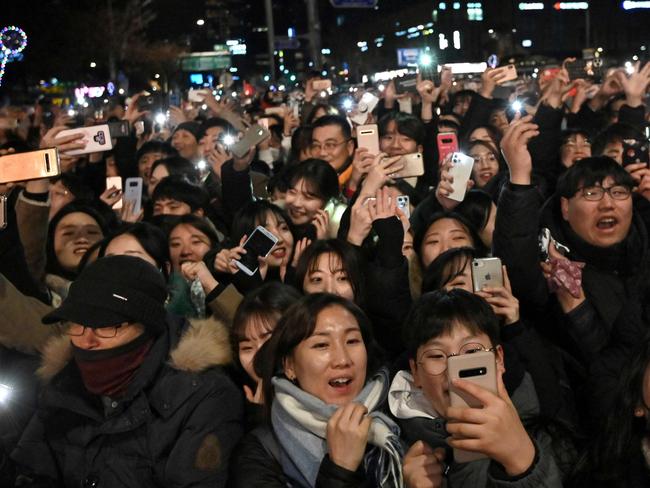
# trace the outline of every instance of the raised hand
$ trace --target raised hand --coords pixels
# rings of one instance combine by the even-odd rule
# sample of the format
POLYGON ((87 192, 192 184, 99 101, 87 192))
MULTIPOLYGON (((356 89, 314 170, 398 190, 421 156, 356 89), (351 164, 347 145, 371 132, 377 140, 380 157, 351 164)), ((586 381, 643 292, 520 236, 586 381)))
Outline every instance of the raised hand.
POLYGON ((626 104, 631 107, 637 107, 643 104, 643 99, 647 89, 650 84, 650 62, 647 62, 641 69, 639 60, 634 65, 634 72, 628 76, 622 71, 617 71, 615 75, 626 96, 626 104))
POLYGON ((363 405, 356 403, 349 403, 336 411, 328 421, 326 434, 328 450, 330 458, 335 464, 351 471, 356 471, 362 462, 368 440, 368 436, 371 420, 367 415, 367 408, 363 405))
POLYGON ((528 470, 535 458, 535 447, 524 427, 515 408, 508 395, 500 374, 497 374, 497 395, 471 382, 459 379, 453 379, 453 387, 474 397, 482 404, 482 408, 448 407, 446 413, 448 433, 452 436, 446 440, 451 447, 467 451, 483 453, 503 466, 508 475, 516 476, 528 470))
POLYGON ((441 488, 443 485, 443 481, 445 450, 442 448, 433 449, 427 444, 420 440, 413 444, 404 457, 403 464, 403 475, 406 488, 441 488))
POLYGON ((510 124, 501 142, 501 148, 502 152, 510 171, 510 181, 515 184, 528 185, 531 183, 532 159, 527 147, 528 142, 539 134, 538 126, 532 122, 532 115, 528 115, 520 118, 517 114, 514 119, 510 124))

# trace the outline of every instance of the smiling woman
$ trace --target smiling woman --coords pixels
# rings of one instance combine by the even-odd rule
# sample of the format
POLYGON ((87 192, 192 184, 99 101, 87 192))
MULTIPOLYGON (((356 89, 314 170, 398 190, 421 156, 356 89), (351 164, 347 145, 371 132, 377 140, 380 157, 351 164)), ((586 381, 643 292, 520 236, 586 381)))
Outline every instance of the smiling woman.
POLYGON ((264 391, 272 427, 251 433, 240 447, 239 456, 234 463, 234 487, 260 485, 276 487, 291 485, 309 486, 328 485, 334 480, 355 486, 367 479, 371 486, 401 486, 400 457, 395 423, 375 412, 387 388, 387 373, 382 369, 367 382, 379 361, 368 320, 359 308, 343 298, 328 294, 315 294, 306 297, 289 308, 256 358, 255 365, 263 374, 264 391), (273 448, 267 449, 269 442, 276 444, 273 448), (369 443, 379 448, 369 450, 369 443), (277 457, 272 452, 283 453, 277 457))

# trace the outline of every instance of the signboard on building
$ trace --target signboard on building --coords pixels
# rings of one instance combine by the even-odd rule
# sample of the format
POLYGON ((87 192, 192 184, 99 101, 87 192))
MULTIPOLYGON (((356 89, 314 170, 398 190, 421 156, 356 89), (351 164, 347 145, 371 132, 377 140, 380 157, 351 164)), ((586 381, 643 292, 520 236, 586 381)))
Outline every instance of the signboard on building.
POLYGON ((179 59, 180 66, 182 71, 190 71, 194 72, 201 71, 212 71, 226 69, 231 66, 231 58, 229 52, 225 55, 217 51, 210 52, 202 52, 181 56, 179 59))

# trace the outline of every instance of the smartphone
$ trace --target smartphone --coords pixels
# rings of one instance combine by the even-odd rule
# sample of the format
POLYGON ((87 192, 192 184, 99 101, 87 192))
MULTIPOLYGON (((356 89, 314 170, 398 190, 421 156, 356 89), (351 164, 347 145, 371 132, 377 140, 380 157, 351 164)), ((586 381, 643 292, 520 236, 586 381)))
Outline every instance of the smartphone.
POLYGON ((258 257, 267 257, 277 242, 278 238, 262 226, 257 226, 245 242, 243 247, 247 252, 241 256, 240 261, 234 261, 238 268, 251 277, 258 269, 259 266, 258 257))
POLYGON ((647 140, 624 139, 622 142, 623 147, 622 162, 623 167, 633 164, 644 163, 648 166, 650 162, 649 144, 647 140))
POLYGON ((505 75, 497 84, 502 84, 509 81, 516 80, 518 76, 516 68, 514 64, 510 64, 505 66, 499 67, 494 69, 494 71, 499 73, 505 75))
POLYGON ((279 106, 269 107, 265 109, 264 113, 267 115, 277 115, 281 117, 285 117, 287 108, 283 105, 284 106, 279 106))
POLYGON ((367 149, 369 153, 375 155, 380 153, 379 143, 378 128, 377 124, 370 124, 368 125, 362 125, 358 127, 356 131, 358 147, 363 147, 367 149))
MULTIPOLYGON (((481 402, 473 396, 454 388, 451 380, 460 379, 471 382, 497 395, 497 382, 496 357, 493 351, 479 351, 474 353, 448 357, 448 371, 450 402, 453 407, 470 408, 483 408, 481 402)), ((454 461, 463 463, 486 458, 485 454, 454 449, 454 461)))
POLYGON ((578 59, 574 62, 565 64, 571 81, 581 78, 584 79, 589 79, 598 82, 602 79, 603 72, 602 69, 603 62, 602 58, 597 58, 593 59, 578 59))
POLYGON ((410 97, 407 97, 403 98, 398 98, 397 101, 399 106, 400 112, 405 112, 403 113, 411 114, 413 113, 412 102, 412 101, 410 97))
POLYGON ((330 89, 332 84, 331 80, 325 79, 321 79, 319 80, 313 80, 312 82, 312 86, 313 90, 318 91, 326 91, 330 89))
POLYGON ((2 194, 1 196, 0 194, 0 230, 5 229, 7 226, 7 199, 6 195, 2 194))
POLYGON ((503 280, 502 265, 501 260, 495 256, 491 258, 476 258, 472 260, 472 279, 474 292, 479 291, 485 286, 496 287, 500 287, 504 284, 503 280))
POLYGON ((123 121, 110 122, 107 124, 109 128, 109 133, 111 138, 129 137, 131 132, 130 125, 129 121, 125 120, 121 120, 123 121))
MULTIPOLYGON (((106 188, 108 189, 114 187, 117 189, 116 192, 122 190, 122 178, 118 176, 106 177, 106 188)), ((114 209, 122 209, 122 197, 111 207, 114 209)), ((115 192, 114 193, 109 196, 114 196, 115 192)))
POLYGON ((410 197, 407 195, 398 195, 396 201, 397 208, 398 208, 404 213, 407 218, 410 218, 410 197))
POLYGON ((203 89, 189 89, 188 94, 188 100, 189 102, 198 103, 203 103, 206 96, 209 92, 209 90, 203 89))
POLYGON ((141 206, 142 201, 143 179, 140 177, 131 177, 126 179, 125 184, 125 188, 123 196, 123 202, 133 202, 133 213, 136 215, 141 211, 142 205, 141 206))
POLYGON ((394 79, 395 90, 397 94, 412 93, 417 93, 417 74, 407 74, 407 75, 400 77, 394 79))
POLYGON ((238 158, 244 157, 250 148, 256 145, 270 137, 270 132, 259 124, 253 124, 244 134, 243 138, 233 144, 230 148, 231 153, 238 158))
POLYGON ((58 151, 54 148, 11 154, 0 157, 0 183, 4 183, 44 178, 49 178, 60 174, 60 167, 58 151))
POLYGON ((365 124, 368 118, 368 116, 375 108, 379 102, 379 98, 372 93, 366 91, 363 95, 359 101, 356 108, 350 116, 350 119, 355 123, 361 125, 365 124))
POLYGON ((65 136, 77 134, 83 134, 84 137, 75 142, 83 142, 86 144, 84 148, 67 151, 64 153, 67 155, 80 155, 111 150, 113 146, 111 138, 110 129, 107 124, 77 128, 64 130, 57 134, 56 139, 61 138, 65 136))
POLYGON ((424 165, 422 153, 410 153, 412 154, 407 154, 401 157, 396 164, 402 164, 404 165, 403 169, 399 171, 399 174, 395 177, 400 178, 407 178, 420 176, 424 174, 424 165))
POLYGON ((138 137, 144 134, 145 130, 145 126, 144 121, 140 120, 142 121, 136 121, 134 124, 135 135, 138 137))
POLYGON ((160 106, 159 99, 154 95, 146 95, 142 94, 137 100, 136 105, 139 111, 153 110, 156 106, 160 106))
POLYGON ((444 132, 438 134, 437 139, 437 145, 439 156, 439 163, 443 161, 450 153, 458 152, 459 148, 458 141, 456 133, 450 132, 444 132))
POLYGON ((452 165, 449 171, 450 175, 453 176, 453 182, 452 186, 454 190, 448 197, 449 198, 458 201, 463 201, 467 188, 467 183, 471 175, 474 162, 473 158, 459 152, 454 152, 452 156, 452 165))

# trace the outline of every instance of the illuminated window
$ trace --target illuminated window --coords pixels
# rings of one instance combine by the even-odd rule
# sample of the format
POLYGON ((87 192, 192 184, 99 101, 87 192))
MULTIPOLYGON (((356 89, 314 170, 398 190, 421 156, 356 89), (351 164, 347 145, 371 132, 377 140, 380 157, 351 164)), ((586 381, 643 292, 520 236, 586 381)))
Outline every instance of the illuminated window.
POLYGON ((469 21, 483 21, 483 11, 481 2, 469 2, 467 5, 467 15, 469 21))

